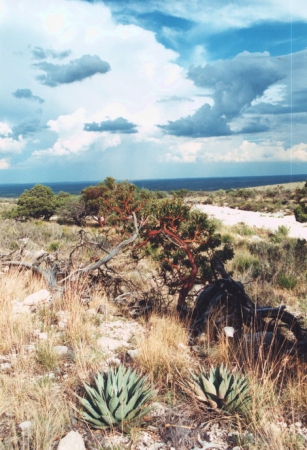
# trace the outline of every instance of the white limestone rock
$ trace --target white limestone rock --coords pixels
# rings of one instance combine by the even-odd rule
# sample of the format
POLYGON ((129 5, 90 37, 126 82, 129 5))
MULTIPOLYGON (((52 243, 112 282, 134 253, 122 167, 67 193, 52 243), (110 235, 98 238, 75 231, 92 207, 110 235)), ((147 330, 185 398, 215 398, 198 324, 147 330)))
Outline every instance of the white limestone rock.
POLYGON ((70 431, 65 437, 61 439, 59 444, 57 448, 57 450, 86 450, 84 442, 82 437, 78 432, 74 431, 70 431))
POLYGON ((67 355, 69 350, 67 346, 63 346, 59 345, 58 346, 54 346, 53 349, 55 352, 57 354, 61 356, 67 355))
POLYGON ((26 297, 23 301, 23 305, 30 306, 35 306, 43 304, 48 303, 51 301, 51 295, 49 291, 45 289, 41 289, 41 290, 34 293, 26 297))
POLYGON ((32 427, 33 427, 33 425, 31 421, 25 421, 23 422, 18 425, 19 427, 22 431, 23 434, 28 433, 30 432, 32 427))
POLYGON ((122 347, 129 347, 129 345, 127 342, 120 340, 114 339, 110 337, 105 336, 98 339, 97 344, 104 350, 114 351, 119 348, 122 347))
POLYGON ((12 367, 12 365, 11 364, 6 362, 7 363, 1 363, 0 366, 0 370, 5 372, 6 371, 11 369, 12 367))

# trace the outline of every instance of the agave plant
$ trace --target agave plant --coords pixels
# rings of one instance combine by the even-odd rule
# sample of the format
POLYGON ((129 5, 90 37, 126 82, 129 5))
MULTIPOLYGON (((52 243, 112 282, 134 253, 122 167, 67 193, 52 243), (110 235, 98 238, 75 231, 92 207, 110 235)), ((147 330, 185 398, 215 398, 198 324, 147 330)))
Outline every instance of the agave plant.
POLYGON ((188 385, 199 400, 209 404, 212 408, 221 409, 233 410, 245 403, 248 398, 249 383, 246 377, 242 375, 235 375, 229 372, 226 366, 222 364, 221 366, 211 367, 209 374, 207 374, 203 368, 199 373, 191 373, 192 380, 188 381, 188 385))
POLYGON ((153 398, 155 393, 150 389, 146 378, 139 376, 136 371, 131 372, 131 368, 127 369, 121 364, 117 369, 111 368, 108 373, 98 373, 94 378, 95 385, 83 384, 88 397, 84 398, 78 397, 85 410, 81 413, 83 419, 89 423, 93 428, 101 429, 119 425, 123 426, 141 420, 153 408, 150 406, 146 406, 153 398))

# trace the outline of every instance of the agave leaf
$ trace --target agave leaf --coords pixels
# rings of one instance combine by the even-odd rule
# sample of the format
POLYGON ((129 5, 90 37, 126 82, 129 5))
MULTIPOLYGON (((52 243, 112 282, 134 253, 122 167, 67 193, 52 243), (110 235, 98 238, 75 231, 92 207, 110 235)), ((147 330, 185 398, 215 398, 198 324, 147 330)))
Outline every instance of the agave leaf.
POLYGON ((127 391, 128 394, 128 385, 130 377, 131 369, 130 371, 130 367, 123 376, 122 387, 122 389, 127 391))
POLYGON ((85 389, 88 396, 88 398, 91 404, 94 405, 97 403, 95 402, 102 400, 102 398, 99 394, 95 389, 90 387, 91 386, 86 386, 85 389))
POLYGON ((115 424, 116 422, 112 416, 108 407, 106 403, 103 398, 99 396, 98 392, 95 391, 93 396, 92 403, 92 407, 97 408, 99 412, 106 422, 110 425, 115 424))
POLYGON ((128 414, 135 409, 136 409, 137 406, 136 405, 137 401, 139 398, 141 394, 141 392, 140 391, 136 391, 132 397, 129 400, 126 406, 128 414))
POLYGON ((123 384, 124 374, 124 366, 120 365, 117 372, 117 385, 120 391, 122 391, 124 386, 123 384))
POLYGON ((217 392, 215 385, 210 382, 205 376, 201 376, 201 378, 205 393, 207 394, 211 394, 216 396, 217 392))
POLYGON ((236 383, 236 379, 233 374, 231 374, 228 379, 229 380, 228 383, 228 390, 227 394, 233 389, 236 383))
MULTIPOLYGON (((209 374, 209 381, 213 384, 214 384, 215 378, 215 371, 213 367, 211 367, 209 374)), ((203 371, 202 370, 202 375, 205 376, 206 376, 205 372, 203 371)))
POLYGON ((122 422, 126 419, 127 414, 127 410, 126 405, 122 404, 120 404, 116 411, 115 410, 114 416, 117 421, 122 422))
POLYGON ((132 421, 140 419, 146 415, 146 414, 152 410, 152 408, 153 407, 149 406, 145 408, 144 408, 139 411, 138 412, 137 416, 135 416, 135 411, 131 411, 126 417, 126 421, 132 421))
POLYGON ((114 391, 114 372, 112 367, 107 378, 106 388, 105 390, 107 403, 109 403, 110 399, 115 395, 116 395, 114 391))
POLYGON ((128 393, 126 389, 122 389, 122 393, 121 391, 119 398, 119 403, 125 405, 126 405, 128 396, 128 393))
POLYGON ((83 412, 82 415, 83 419, 87 421, 89 423, 95 428, 99 429, 103 428, 107 428, 108 426, 109 425, 105 423, 101 420, 94 419, 91 417, 85 412, 83 412))
POLYGON ((208 398, 202 388, 201 388, 195 381, 193 385, 191 385, 192 389, 197 396, 201 401, 208 401, 208 398))
POLYGON ((105 378, 105 374, 98 373, 96 377, 94 378, 95 382, 95 384, 99 393, 101 397, 104 397, 105 395, 104 393, 106 380, 105 378))
POLYGON ((218 393, 217 395, 219 399, 224 399, 226 396, 228 390, 228 386, 227 379, 223 379, 218 389, 218 393))
POLYGON ((101 413, 100 415, 92 406, 88 401, 88 400, 82 398, 78 396, 78 398, 83 407, 95 418, 98 419, 101 417, 101 413))
POLYGON ((137 392, 145 392, 149 390, 150 390, 149 387, 145 382, 145 380, 141 378, 141 379, 134 384, 129 391, 129 399, 134 396, 137 392))
POLYGON ((139 410, 143 405, 153 398, 154 393, 150 390, 146 392, 144 392, 138 397, 134 408, 135 410, 139 410))
POLYGON ((119 398, 117 396, 113 396, 110 400, 108 406, 111 413, 114 417, 114 414, 116 410, 120 404, 119 398))

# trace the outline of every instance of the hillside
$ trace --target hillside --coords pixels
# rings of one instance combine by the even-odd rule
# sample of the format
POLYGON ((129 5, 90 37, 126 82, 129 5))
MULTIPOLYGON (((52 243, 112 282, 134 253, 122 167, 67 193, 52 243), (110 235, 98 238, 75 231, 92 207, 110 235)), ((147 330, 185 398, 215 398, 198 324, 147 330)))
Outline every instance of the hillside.
MULTIPOLYGON (((237 449, 307 449, 307 357, 296 345, 296 339, 290 328, 279 328, 280 320, 269 320, 261 331, 245 324, 239 329, 228 314, 225 303, 217 303, 207 318, 205 326, 197 336, 189 331, 192 321, 176 312, 179 290, 175 285, 181 254, 177 258, 178 269, 172 271, 176 255, 170 252, 173 237, 167 240, 163 251, 169 257, 169 266, 160 263, 162 251, 153 245, 135 254, 135 248, 140 242, 141 225, 137 239, 123 247, 107 262, 89 272, 83 271, 133 235, 133 227, 115 232, 111 226, 98 228, 95 222, 88 222, 84 228, 37 219, 21 222, 10 219, 1 219, 0 245, 2 265, 0 283, 0 448, 7 449, 119 449, 237 449), (137 371, 139 377, 146 376, 146 392, 151 391, 152 410, 141 420, 114 423, 102 430, 96 429, 82 416, 83 408, 77 396, 85 398, 84 382, 92 384, 97 372, 109 373, 122 365, 137 371), (192 370, 197 380, 201 369, 208 373, 211 367, 221 369, 222 363, 236 379, 248 384, 248 395, 238 388, 232 407, 225 393, 215 400, 206 383, 197 388, 191 376, 192 370), (47 270, 55 270, 57 284, 53 291, 45 275, 47 270), (281 330, 287 344, 280 346, 281 330)), ((245 223, 229 224, 212 219, 204 222, 207 227, 213 226, 221 242, 213 251, 217 252, 224 246, 234 248, 234 256, 224 264, 232 279, 242 282, 246 293, 257 306, 286 306, 286 310, 298 319, 304 334, 307 323, 307 242, 291 236, 286 224, 270 230, 245 223)), ((196 281, 187 298, 187 308, 193 310, 197 296, 204 286, 196 281)), ((208 283, 214 284, 214 277, 206 272, 208 283)), ((4 209, 12 207, 2 203, 4 209)))

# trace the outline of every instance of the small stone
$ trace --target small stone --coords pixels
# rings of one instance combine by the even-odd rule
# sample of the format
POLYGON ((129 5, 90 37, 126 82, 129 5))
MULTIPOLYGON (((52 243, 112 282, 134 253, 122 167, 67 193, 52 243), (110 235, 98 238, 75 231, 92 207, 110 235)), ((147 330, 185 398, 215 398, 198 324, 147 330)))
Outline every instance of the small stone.
POLYGON ((24 314, 31 313, 31 311, 30 306, 26 305, 25 305, 21 302, 15 302, 17 303, 13 304, 12 311, 13 314, 24 314))
POLYGON ((183 350, 187 350, 189 347, 181 342, 178 344, 178 348, 183 350))
POLYGON ((151 412, 151 416, 154 417, 159 417, 163 416, 166 412, 167 409, 166 406, 161 403, 157 402, 153 402, 152 404, 152 408, 153 408, 151 412))
POLYGON ((111 357, 109 358, 104 362, 109 366, 114 366, 118 367, 121 363, 120 359, 115 357, 111 357))
POLYGON ((4 371, 9 370, 13 367, 12 366, 10 363, 1 363, 0 366, 0 370, 4 371))
POLYGON ((58 327, 62 330, 66 328, 67 327, 67 323, 63 322, 64 321, 59 321, 58 323, 58 327))
POLYGON ((70 431, 65 437, 61 439, 59 444, 57 448, 57 450, 85 450, 85 445, 82 437, 79 433, 74 431, 70 431))
POLYGON ((42 332, 38 334, 39 339, 43 340, 47 340, 48 336, 49 335, 45 332, 42 332))
POLYGON ((140 353, 138 349, 135 349, 127 351, 127 354, 133 359, 135 359, 139 354, 140 353))
POLYGON ((224 332, 227 337, 234 337, 234 335, 235 331, 233 327, 226 327, 228 326, 224 327, 224 332))
POLYGON ((90 308, 86 310, 85 313, 90 316, 95 316, 97 314, 96 309, 92 308, 90 308))
POLYGON ((59 345, 60 346, 54 346, 53 349, 57 354, 62 356, 63 355, 67 355, 67 354, 69 350, 67 346, 63 346, 59 345))
POLYGON ((28 344, 30 345, 25 345, 24 348, 26 351, 31 352, 35 351, 35 345, 33 344, 28 344))
POLYGON ((22 432, 26 432, 30 431, 30 430, 32 427, 33 426, 31 421, 25 421, 23 422, 18 425, 19 427, 22 431, 22 432))
POLYGON ((51 295, 49 291, 45 289, 41 289, 41 290, 34 293, 26 297, 23 301, 23 305, 32 306, 36 305, 50 302, 51 298, 51 295))
POLYGON ((124 347, 124 346, 128 347, 130 345, 126 342, 118 340, 108 337, 103 337, 99 339, 98 338, 97 344, 106 350, 110 350, 113 351, 120 347, 124 347))

